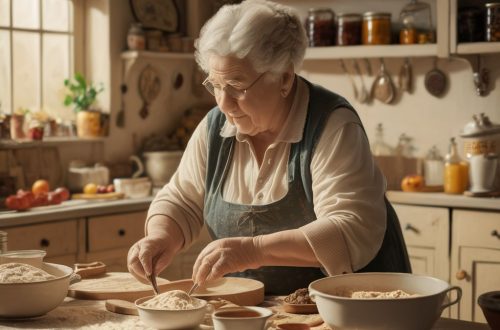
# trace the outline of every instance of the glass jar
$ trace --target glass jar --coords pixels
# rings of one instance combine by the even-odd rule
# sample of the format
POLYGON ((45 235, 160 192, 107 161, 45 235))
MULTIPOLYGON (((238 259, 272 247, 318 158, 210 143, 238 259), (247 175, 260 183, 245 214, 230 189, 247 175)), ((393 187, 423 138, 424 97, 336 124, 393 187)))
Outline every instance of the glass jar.
POLYGON ((368 13, 363 14, 362 35, 362 43, 366 45, 372 45, 391 44, 391 13, 366 12, 368 13))
POLYGON ((359 14, 339 14, 337 17, 336 43, 336 45, 342 46, 347 45, 357 45, 361 44, 361 38, 362 16, 359 14))
POLYGON ((485 40, 485 19, 483 11, 477 7, 463 7, 458 10, 457 25, 457 32, 458 42, 476 42, 485 40))
POLYGON ((308 12, 308 16, 306 20, 306 30, 309 41, 309 46, 311 47, 335 45, 335 13, 331 9, 325 8, 311 8, 308 12))
POLYGON ((500 3, 488 3, 484 6, 486 6, 486 41, 493 42, 500 41, 500 3))
POLYGON ((415 28, 411 27, 405 27, 400 30, 399 40, 400 38, 400 44, 413 44, 417 43, 418 39, 417 38, 417 31, 415 28))
POLYGON ((128 32, 127 37, 127 45, 130 50, 144 50, 146 47, 146 40, 145 33, 140 23, 132 23, 128 32))
POLYGON ((431 12, 431 8, 429 3, 417 0, 410 0, 410 2, 402 8, 399 16, 399 20, 402 25, 402 29, 400 32, 400 43, 404 44, 415 43, 417 42, 422 43, 421 37, 418 35, 425 34, 426 36, 427 42, 435 42, 435 40, 431 12))

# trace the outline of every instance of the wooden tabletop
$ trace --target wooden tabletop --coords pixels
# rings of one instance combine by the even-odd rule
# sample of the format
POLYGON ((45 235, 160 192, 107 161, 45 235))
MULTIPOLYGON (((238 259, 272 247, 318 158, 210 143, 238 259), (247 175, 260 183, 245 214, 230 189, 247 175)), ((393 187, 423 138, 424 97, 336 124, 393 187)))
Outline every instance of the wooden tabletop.
MULTIPOLYGON (((5 329, 39 329, 62 328, 97 329, 101 328, 129 329, 148 330, 150 329, 143 325, 137 316, 123 315, 110 312, 105 309, 104 301, 88 300, 79 300, 71 298, 66 298, 64 302, 58 307, 44 316, 28 320, 0 320, 0 328, 5 329)), ((487 330, 490 328, 485 324, 475 323, 444 318, 440 318, 432 330, 487 330)), ((208 324, 211 318, 207 317, 207 325, 201 324, 197 330, 207 330, 214 328, 208 324)), ((331 329, 324 324, 310 328, 314 330, 326 330, 331 329)), ((269 329, 276 329, 272 327, 269 329)))

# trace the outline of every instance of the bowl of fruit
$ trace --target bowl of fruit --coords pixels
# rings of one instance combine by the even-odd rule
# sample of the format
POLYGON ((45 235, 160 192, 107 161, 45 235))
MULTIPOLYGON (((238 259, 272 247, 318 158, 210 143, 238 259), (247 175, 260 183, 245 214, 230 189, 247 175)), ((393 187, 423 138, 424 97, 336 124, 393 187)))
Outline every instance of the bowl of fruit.
POLYGON ((64 187, 59 187, 51 191, 50 183, 44 179, 39 179, 32 184, 31 189, 19 189, 15 195, 8 196, 5 201, 5 205, 9 210, 24 211, 36 207, 41 207, 54 205, 58 205, 66 201, 70 198, 70 193, 68 189, 64 187))

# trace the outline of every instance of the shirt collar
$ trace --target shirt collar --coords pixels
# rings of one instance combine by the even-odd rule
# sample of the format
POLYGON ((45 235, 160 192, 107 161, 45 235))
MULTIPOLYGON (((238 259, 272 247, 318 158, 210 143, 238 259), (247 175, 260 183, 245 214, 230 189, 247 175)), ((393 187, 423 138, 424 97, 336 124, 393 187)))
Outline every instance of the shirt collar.
MULTIPOLYGON (((303 129, 305 124, 309 99, 309 89, 302 77, 296 76, 297 86, 290 111, 281 131, 275 142, 295 143, 301 140, 303 135, 303 129)), ((236 136, 236 139, 240 142, 246 141, 249 137, 245 134, 237 133, 236 127, 227 121, 227 119, 219 134, 223 137, 231 137, 236 136)))

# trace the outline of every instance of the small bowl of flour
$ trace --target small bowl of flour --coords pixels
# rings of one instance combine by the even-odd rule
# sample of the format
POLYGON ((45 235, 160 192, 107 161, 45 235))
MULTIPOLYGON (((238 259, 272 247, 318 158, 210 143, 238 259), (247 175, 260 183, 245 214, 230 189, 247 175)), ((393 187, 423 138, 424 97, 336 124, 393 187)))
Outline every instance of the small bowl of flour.
POLYGON ((158 295, 141 298, 134 302, 138 310, 141 321, 147 326, 159 329, 182 329, 195 327, 202 323, 204 317, 207 309, 207 301, 190 296, 182 290, 171 290, 158 295))

